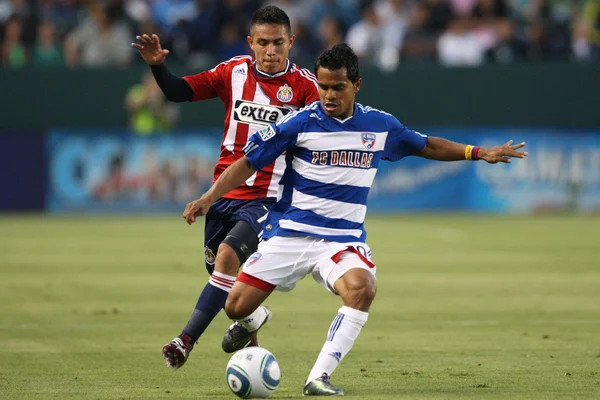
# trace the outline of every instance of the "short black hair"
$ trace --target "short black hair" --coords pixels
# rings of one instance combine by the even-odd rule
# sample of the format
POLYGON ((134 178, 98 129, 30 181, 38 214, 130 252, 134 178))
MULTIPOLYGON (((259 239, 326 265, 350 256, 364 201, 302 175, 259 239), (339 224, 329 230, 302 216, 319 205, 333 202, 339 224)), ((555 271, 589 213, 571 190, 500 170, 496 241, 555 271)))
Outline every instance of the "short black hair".
POLYGON ((274 24, 281 25, 285 26, 289 35, 291 36, 291 25, 289 17, 283 10, 278 7, 271 5, 270 5, 257 9, 254 13, 251 20, 250 29, 257 24, 274 24))
POLYGON ((319 55, 315 65, 315 75, 320 67, 321 67, 331 70, 339 69, 345 67, 347 71, 347 76, 353 84, 360 79, 359 61, 357 56, 349 45, 345 43, 335 44, 331 49, 325 51, 319 55))

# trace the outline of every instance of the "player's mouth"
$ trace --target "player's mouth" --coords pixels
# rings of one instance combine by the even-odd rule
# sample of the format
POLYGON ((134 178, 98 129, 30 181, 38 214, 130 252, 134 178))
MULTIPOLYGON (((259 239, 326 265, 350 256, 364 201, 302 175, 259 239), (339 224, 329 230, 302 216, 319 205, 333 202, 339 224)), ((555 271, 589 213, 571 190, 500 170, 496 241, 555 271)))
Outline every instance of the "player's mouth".
POLYGON ((339 106, 338 104, 331 102, 326 102, 324 105, 324 107, 325 111, 330 112, 330 113, 335 111, 339 106))

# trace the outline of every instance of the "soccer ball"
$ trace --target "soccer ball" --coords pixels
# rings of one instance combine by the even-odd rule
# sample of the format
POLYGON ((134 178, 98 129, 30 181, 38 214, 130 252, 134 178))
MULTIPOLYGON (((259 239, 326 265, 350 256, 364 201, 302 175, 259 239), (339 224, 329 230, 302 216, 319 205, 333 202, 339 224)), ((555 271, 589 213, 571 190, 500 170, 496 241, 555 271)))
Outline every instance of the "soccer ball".
POLYGON ((273 354, 264 348, 258 347, 248 347, 236 352, 231 358, 226 369, 226 378, 228 386, 235 395, 241 398, 266 398, 270 396, 279 385, 281 376, 279 364, 273 354))

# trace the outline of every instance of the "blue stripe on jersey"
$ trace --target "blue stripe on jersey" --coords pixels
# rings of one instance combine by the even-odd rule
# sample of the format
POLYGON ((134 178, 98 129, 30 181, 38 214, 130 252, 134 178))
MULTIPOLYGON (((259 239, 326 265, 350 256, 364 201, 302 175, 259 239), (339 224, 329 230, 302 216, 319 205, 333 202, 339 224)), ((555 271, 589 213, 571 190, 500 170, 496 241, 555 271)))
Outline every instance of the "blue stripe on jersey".
POLYGON ((335 242, 343 243, 366 242, 366 233, 363 229, 363 233, 360 238, 348 235, 331 235, 317 234, 306 231, 297 231, 279 227, 271 233, 268 237, 263 235, 264 239, 267 240, 274 236, 282 236, 289 237, 302 236, 306 236, 313 237, 330 241, 335 242))
POLYGON ((367 199, 370 188, 347 185, 340 185, 315 181, 304 177, 293 170, 293 183, 293 188, 305 194, 320 198, 339 201, 347 203, 365 205, 367 204, 367 199))
POLYGON ((337 219, 325 217, 308 210, 303 210, 292 206, 291 205, 281 218, 282 219, 289 219, 304 224, 319 227, 338 229, 347 229, 362 230, 364 224, 350 221, 343 219, 337 219))

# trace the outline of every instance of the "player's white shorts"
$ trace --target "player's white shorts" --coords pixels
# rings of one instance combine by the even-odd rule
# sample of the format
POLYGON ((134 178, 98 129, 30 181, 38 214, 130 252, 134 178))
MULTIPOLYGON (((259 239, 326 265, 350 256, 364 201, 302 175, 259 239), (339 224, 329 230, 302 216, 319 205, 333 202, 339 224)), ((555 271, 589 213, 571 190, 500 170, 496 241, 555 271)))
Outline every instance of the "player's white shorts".
POLYGON ((276 236, 260 243, 256 252, 250 256, 244 265, 238 280, 267 291, 275 290, 288 291, 294 288, 297 282, 311 272, 313 278, 331 292, 336 293, 333 288, 335 282, 349 270, 355 268, 362 268, 376 275, 376 267, 371 261, 371 250, 364 242, 342 243, 329 241, 311 237, 284 237, 276 236))

